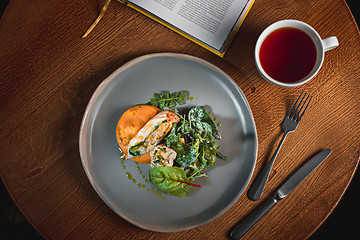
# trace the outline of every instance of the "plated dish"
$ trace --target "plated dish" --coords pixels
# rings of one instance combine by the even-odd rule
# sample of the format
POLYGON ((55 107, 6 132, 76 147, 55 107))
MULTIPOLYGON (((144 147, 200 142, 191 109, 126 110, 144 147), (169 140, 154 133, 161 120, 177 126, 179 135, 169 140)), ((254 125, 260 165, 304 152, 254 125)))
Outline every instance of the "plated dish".
MULTIPOLYGON (((201 187, 203 186, 192 182, 195 180, 208 176, 204 171, 211 168, 215 165, 217 157, 227 161, 227 157, 219 151, 219 146, 216 140, 221 140, 221 135, 214 121, 211 117, 212 113, 207 111, 205 106, 198 106, 187 109, 181 109, 177 107, 185 104, 188 97, 185 91, 176 92, 170 93, 165 90, 160 93, 155 93, 148 104, 142 104, 136 105, 125 111, 120 118, 116 128, 116 137, 123 159, 130 159, 141 163, 150 164, 151 168, 148 175, 143 175, 159 190, 166 194, 179 197, 183 197, 188 194, 191 187, 201 187)), ((218 122, 218 126, 222 125, 218 122)))
POLYGON ((250 108, 243 93, 228 75, 218 68, 203 60, 183 54, 162 53, 142 56, 131 61, 124 65, 103 81, 93 95, 86 109, 81 126, 79 144, 81 159, 86 173, 92 185, 104 202, 119 215, 128 221, 142 228, 153 231, 171 232, 187 230, 208 223, 226 211, 238 198, 243 192, 250 180, 255 165, 257 153, 257 138, 255 125, 250 108), (218 142, 221 152, 228 157, 228 161, 217 161, 214 167, 205 172, 210 178, 196 180, 195 183, 202 185, 201 191, 194 187, 182 198, 165 194, 153 187, 149 180, 148 173, 151 168, 149 164, 144 164, 122 158, 114 132, 119 119, 126 110, 137 104, 146 104, 153 95, 164 90, 175 92, 181 90, 188 90, 189 100, 182 108, 189 109, 198 106, 204 106, 218 126, 222 136, 222 140, 218 142))

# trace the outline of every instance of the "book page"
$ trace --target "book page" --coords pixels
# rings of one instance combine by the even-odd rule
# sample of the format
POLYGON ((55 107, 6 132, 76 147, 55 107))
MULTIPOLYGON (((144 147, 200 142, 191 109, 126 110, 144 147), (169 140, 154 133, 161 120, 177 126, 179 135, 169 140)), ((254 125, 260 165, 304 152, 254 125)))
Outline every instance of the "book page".
POLYGON ((169 24, 193 37, 217 50, 220 50, 226 39, 238 21, 238 19, 248 2, 248 0, 130 0, 130 2, 151 13, 169 24))

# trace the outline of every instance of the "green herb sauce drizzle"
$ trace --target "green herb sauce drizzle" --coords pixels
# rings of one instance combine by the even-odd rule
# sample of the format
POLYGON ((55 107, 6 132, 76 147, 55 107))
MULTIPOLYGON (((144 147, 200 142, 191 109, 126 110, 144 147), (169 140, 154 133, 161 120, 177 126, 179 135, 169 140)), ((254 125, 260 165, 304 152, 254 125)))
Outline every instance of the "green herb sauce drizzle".
MULTIPOLYGON (((125 154, 124 154, 120 148, 119 147, 120 153, 120 159, 121 165, 123 170, 128 169, 125 163, 125 161, 130 163, 131 164, 135 163, 136 167, 136 172, 134 173, 129 172, 131 171, 124 171, 125 174, 127 178, 131 182, 135 184, 140 189, 146 189, 147 192, 151 192, 159 197, 163 201, 167 200, 167 199, 161 191, 152 186, 149 180, 144 174, 139 163, 137 162, 131 161, 127 161, 125 154), (135 177, 137 176, 141 175, 141 179, 135 177)), ((129 168, 131 168, 130 165, 129 168)))

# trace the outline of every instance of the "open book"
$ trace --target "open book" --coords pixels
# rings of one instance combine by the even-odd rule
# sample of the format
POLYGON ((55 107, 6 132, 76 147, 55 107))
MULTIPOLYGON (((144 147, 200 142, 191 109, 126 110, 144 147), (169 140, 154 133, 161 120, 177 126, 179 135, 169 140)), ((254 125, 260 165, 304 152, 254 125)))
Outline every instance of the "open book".
POLYGON ((231 42, 255 0, 117 0, 120 2, 142 13, 158 22, 220 56, 224 55, 231 42))

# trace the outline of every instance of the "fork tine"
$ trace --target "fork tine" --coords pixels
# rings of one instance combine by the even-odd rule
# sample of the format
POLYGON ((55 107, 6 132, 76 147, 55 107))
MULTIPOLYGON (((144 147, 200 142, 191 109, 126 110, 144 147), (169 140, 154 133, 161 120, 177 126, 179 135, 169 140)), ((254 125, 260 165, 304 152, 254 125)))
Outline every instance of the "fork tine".
POLYGON ((297 120, 298 119, 301 112, 305 104, 310 96, 310 94, 305 93, 305 94, 301 100, 301 101, 299 104, 298 107, 300 107, 299 111, 297 107, 296 111, 296 115, 294 112, 294 120, 297 120), (306 99, 303 102, 302 101, 304 99, 304 98, 306 99), (305 98, 305 97, 307 94, 307 97, 305 98), (300 106, 301 104, 301 108, 300 106))
POLYGON ((297 99, 294 103, 286 116, 286 117, 290 117, 290 115, 291 115, 293 111, 295 106, 296 106, 298 101, 302 95, 304 91, 303 90, 297 99))
MULTIPOLYGON (((303 111, 298 120, 298 123, 300 121, 304 114, 312 98, 312 96, 311 96, 306 105, 303 111)), ((307 97, 306 101, 308 99, 307 97)), ((308 98, 310 95, 309 93, 309 95, 308 98)))
POLYGON ((300 101, 291 115, 291 118, 295 120, 297 119, 297 113, 299 112, 298 110, 306 95, 306 91, 305 94, 303 90, 300 96, 301 96, 303 92, 304 94, 301 99, 300 101))

